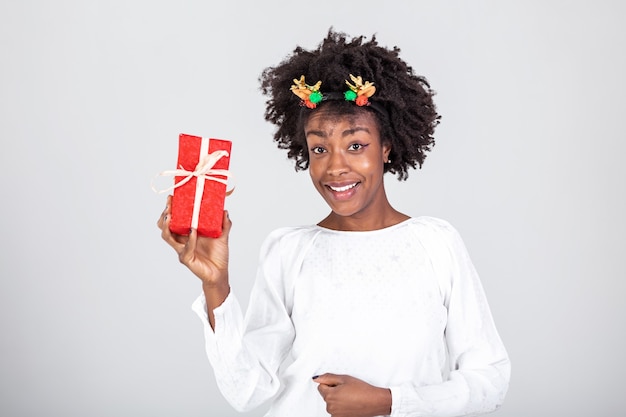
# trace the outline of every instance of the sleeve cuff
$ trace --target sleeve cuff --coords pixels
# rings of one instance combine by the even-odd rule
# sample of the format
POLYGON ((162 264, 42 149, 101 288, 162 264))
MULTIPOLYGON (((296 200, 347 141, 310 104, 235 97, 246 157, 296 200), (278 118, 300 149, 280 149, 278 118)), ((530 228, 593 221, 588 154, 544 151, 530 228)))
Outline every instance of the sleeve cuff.
POLYGON ((240 338, 243 325, 243 316, 236 296, 231 291, 222 304, 213 310, 215 318, 215 330, 210 325, 208 319, 208 314, 205 296, 202 294, 196 298, 191 307, 203 324, 206 351, 209 358, 212 362, 215 357, 219 355, 220 346, 228 346, 232 347, 240 343, 240 338))
MULTIPOLYGON (((234 295, 230 292, 222 304, 213 310, 215 316, 217 328, 218 316, 221 321, 231 311, 239 305, 234 295)), ((208 321, 208 313, 205 295, 201 293, 192 304, 191 308, 197 315, 203 324, 212 330, 208 321)))
POLYGON ((402 403, 402 395, 400 386, 389 387, 392 397, 392 401, 391 412, 390 417, 400 417, 403 415, 401 409, 402 411, 401 401, 402 403))
POLYGON ((389 387, 392 394, 392 404, 390 417, 423 417, 437 414, 434 410, 427 406, 415 392, 413 385, 409 383, 406 383, 401 385, 389 387))

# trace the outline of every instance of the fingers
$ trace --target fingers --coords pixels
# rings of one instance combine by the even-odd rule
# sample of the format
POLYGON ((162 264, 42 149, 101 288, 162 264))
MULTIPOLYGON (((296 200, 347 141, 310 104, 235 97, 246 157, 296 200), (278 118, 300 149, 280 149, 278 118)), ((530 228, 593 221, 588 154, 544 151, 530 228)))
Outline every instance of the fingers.
MULTIPOLYGON (((217 240, 199 237, 196 229, 191 229, 189 236, 185 236, 174 233, 170 231, 172 195, 167 197, 166 207, 157 221, 157 225, 161 230, 161 237, 167 243, 176 251, 179 257, 179 261, 185 265, 188 266, 195 261, 198 251, 205 255, 213 251, 214 247, 212 241, 221 240, 222 244, 228 245, 228 238, 232 225, 228 211, 224 209, 222 223, 222 236, 217 240)), ((227 252, 226 252, 221 263, 227 265, 227 252)), ((215 252, 219 256, 219 252, 215 252)))
POLYGON ((314 382, 318 383, 318 391, 324 400, 326 401, 329 394, 339 386, 345 383, 345 376, 330 373, 326 373, 321 375, 312 377, 314 382))
POLYGON ((224 210, 222 225, 222 233, 223 235, 228 236, 230 232, 230 230, 232 226, 232 222, 230 219, 228 210, 224 210))
POLYGON ((325 373, 325 374, 313 377, 314 382, 320 384, 320 388, 323 384, 324 386, 333 387, 344 383, 344 375, 338 375, 330 373, 325 373))
POLYGON ((167 197, 166 206, 164 210, 159 218, 157 222, 157 226, 161 231, 161 235, 162 239, 166 241, 170 246, 172 246, 177 253, 181 252, 184 246, 184 243, 178 241, 177 237, 180 239, 179 235, 174 236, 171 232, 169 227, 171 218, 171 205, 172 197, 171 195, 167 197))
POLYGON ((318 391, 324 401, 326 401, 328 395, 332 390, 336 388, 336 387, 329 386, 327 385, 321 384, 319 385, 318 386, 318 391))
POLYGON ((338 389, 338 387, 341 383, 337 375, 327 373, 319 376, 313 377, 314 382, 318 383, 318 391, 323 399, 327 404, 326 408, 328 413, 332 415, 329 402, 333 392, 338 389))
POLYGON ((161 229, 162 229, 166 219, 169 215, 171 212, 171 196, 168 196, 165 208, 161 214, 157 222, 157 226, 161 229))
POLYGON ((179 259, 182 264, 188 265, 194 257, 196 249, 198 235, 197 237, 197 229, 192 228, 186 243, 183 246, 181 251, 179 251, 179 259))

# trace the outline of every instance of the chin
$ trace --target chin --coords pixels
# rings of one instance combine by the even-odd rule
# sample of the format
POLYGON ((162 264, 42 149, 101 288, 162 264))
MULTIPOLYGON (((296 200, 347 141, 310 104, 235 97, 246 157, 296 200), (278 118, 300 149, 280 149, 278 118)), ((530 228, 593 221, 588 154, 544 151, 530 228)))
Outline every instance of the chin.
POLYGON ((338 216, 343 217, 350 217, 355 215, 359 213, 359 209, 351 209, 344 207, 345 208, 337 207, 332 206, 334 205, 329 205, 333 213, 338 216))

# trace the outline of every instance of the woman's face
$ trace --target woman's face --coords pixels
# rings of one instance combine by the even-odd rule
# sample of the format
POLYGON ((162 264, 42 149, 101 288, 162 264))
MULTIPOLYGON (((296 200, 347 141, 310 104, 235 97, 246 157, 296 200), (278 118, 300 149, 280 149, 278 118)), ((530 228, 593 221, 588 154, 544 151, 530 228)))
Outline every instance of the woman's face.
POLYGON ((359 114, 346 116, 329 116, 323 112, 317 112, 311 115, 304 127, 309 155, 309 171, 314 185, 335 214, 344 217, 366 220, 373 216, 379 216, 388 205, 383 182, 384 164, 388 158, 390 147, 381 143, 380 133, 374 117, 368 112, 363 111, 359 114))

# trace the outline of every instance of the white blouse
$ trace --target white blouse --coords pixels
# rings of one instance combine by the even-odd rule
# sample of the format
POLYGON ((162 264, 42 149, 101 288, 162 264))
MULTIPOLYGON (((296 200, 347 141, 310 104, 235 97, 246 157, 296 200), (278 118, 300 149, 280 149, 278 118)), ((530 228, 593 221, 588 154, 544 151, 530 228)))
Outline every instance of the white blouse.
POLYGON ((432 217, 418 217, 381 230, 355 232, 335 231, 316 226, 281 228, 271 233, 262 246, 257 276, 245 317, 233 292, 215 311, 215 331, 208 325, 205 298, 201 295, 192 306, 203 322, 207 354, 222 393, 236 410, 247 411, 271 399, 272 405, 266 417, 328 417, 324 402, 312 377, 326 372, 353 376, 376 386, 390 388, 392 395, 392 416, 456 416, 480 414, 495 410, 502 403, 508 387, 510 368, 508 356, 495 327, 480 281, 459 235, 447 222, 432 217))

